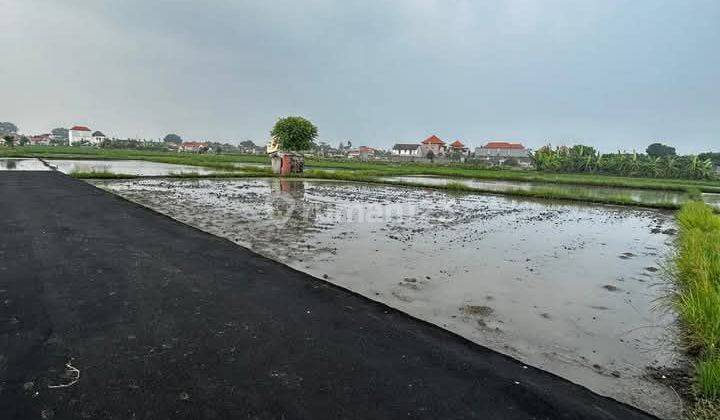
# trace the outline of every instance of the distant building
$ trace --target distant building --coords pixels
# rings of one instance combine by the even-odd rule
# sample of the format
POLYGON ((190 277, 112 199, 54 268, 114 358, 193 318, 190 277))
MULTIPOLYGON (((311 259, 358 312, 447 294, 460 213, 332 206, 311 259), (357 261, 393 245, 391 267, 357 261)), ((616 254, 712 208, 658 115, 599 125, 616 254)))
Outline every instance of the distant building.
POLYGON ((73 143, 90 143, 92 138, 91 130, 87 127, 83 126, 73 126, 69 131, 69 142, 72 146, 73 143))
POLYGON ((494 164, 502 164, 509 159, 515 159, 520 166, 529 166, 531 163, 530 154, 530 150, 525 147, 520 143, 502 142, 495 141, 493 142, 489 142, 483 146, 475 149, 475 159, 484 160, 494 164))
POLYGON ((51 135, 49 134, 43 134, 39 135, 31 136, 29 139, 31 145, 50 145, 51 139, 51 135))
POLYGON ((209 150, 209 144, 206 142, 199 142, 190 141, 186 142, 182 142, 178 150, 178 151, 183 152, 203 153, 209 150))
POLYGON ((107 137, 100 131, 94 131, 96 132, 92 133, 91 142, 94 145, 99 145, 103 143, 103 141, 107 139, 107 137))
POLYGON ((395 156, 420 157, 420 144, 395 144, 392 149, 391 154, 395 156))
POLYGON ((352 150, 347 153, 347 157, 353 159, 367 160, 375 156, 375 149, 365 146, 360 146, 358 149, 352 150))
POLYGON ((430 152, 432 152, 434 157, 440 157, 445 155, 446 147, 446 143, 434 134, 429 137, 422 142, 421 141, 420 152, 421 156, 427 157, 430 152))
POLYGON ((459 152, 464 155, 470 154, 469 153, 469 148, 464 145, 463 143, 458 140, 457 140, 451 144, 450 145, 448 149, 449 152, 459 152))

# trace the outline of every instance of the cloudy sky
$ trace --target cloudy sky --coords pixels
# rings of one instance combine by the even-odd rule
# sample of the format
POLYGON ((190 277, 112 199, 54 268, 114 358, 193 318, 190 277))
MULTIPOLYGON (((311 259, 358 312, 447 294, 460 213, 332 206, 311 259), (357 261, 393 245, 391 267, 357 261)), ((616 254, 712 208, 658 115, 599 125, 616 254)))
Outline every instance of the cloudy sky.
POLYGON ((321 0, 253 1, 207 0, 0 0, 0 121, 14 121, 24 133, 45 132, 54 127, 84 124, 113 136, 154 138, 175 131, 187 139, 264 142, 273 123, 282 115, 303 115, 318 124, 321 140, 334 144, 350 138, 355 145, 389 146, 396 142, 416 142, 433 133, 447 140, 459 139, 474 147, 490 139, 520 140, 535 148, 548 141, 557 144, 581 141, 607 150, 643 148, 654 139, 676 145, 681 153, 720 149, 720 0, 321 0))

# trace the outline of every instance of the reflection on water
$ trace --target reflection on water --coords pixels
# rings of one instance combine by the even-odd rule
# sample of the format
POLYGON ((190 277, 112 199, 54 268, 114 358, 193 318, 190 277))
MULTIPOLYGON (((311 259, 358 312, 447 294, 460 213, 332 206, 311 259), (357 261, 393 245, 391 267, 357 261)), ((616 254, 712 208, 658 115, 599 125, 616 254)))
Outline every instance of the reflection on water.
POLYGON ((556 190, 560 189, 569 192, 578 192, 591 195, 598 198, 607 198, 615 196, 626 196, 636 202, 649 203, 669 203, 680 204, 688 200, 688 195, 683 192, 610 187, 571 185, 551 183, 522 182, 450 178, 427 176, 399 176, 395 177, 384 177, 382 180, 406 182, 429 186, 444 185, 451 183, 460 183, 470 187, 484 190, 501 192, 515 190, 530 191, 549 188, 556 190))
POLYGON ((0 161, 0 171, 45 171, 49 170, 40 160, 31 158, 2 158, 0 161))
POLYGON ((674 238, 673 216, 668 212, 475 194, 455 194, 374 184, 270 178, 223 180, 188 180, 154 179, 123 181, 92 181, 99 186, 210 233, 230 239, 257 252, 448 329, 474 341, 560 375, 602 393, 672 419, 680 404, 671 388, 648 378, 648 368, 672 369, 681 357, 674 346, 674 316, 654 309, 662 293, 658 269, 674 238))
POLYGON ((720 194, 716 193, 706 193, 702 195, 704 201, 709 204, 719 209, 720 209, 720 194))
POLYGON ((67 174, 74 172, 110 172, 120 174, 142 176, 160 176, 183 173, 193 173, 201 175, 213 174, 219 171, 211 169, 196 166, 172 164, 137 160, 72 160, 48 159, 47 162, 56 169, 67 174))

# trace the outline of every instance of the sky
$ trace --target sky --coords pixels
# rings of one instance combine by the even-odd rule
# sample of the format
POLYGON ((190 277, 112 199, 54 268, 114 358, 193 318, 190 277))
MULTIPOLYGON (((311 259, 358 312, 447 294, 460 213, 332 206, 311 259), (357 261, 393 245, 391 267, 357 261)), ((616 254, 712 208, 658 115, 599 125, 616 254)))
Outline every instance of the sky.
POLYGON ((491 140, 521 141, 534 149, 545 144, 590 144, 604 151, 643 149, 655 140, 674 145, 682 154, 720 149, 720 1, 714 0, 290 0, 236 1, 225 0, 0 0, 0 121, 11 121, 29 135, 80 124, 116 137, 157 138, 174 131, 186 139, 238 142, 249 139, 263 145, 278 117, 300 114, 318 125, 319 139, 333 145, 349 139, 355 144, 389 148, 395 143, 416 143, 434 133, 448 142, 458 139, 473 148, 491 140))

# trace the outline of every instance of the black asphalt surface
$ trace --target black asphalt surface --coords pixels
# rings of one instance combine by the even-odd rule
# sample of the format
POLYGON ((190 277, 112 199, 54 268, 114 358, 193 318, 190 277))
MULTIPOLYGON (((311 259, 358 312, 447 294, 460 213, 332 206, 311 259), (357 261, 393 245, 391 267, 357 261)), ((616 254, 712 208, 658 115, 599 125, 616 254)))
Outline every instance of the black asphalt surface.
POLYGON ((577 419, 648 419, 653 417, 545 372, 538 370, 375 302, 265 258, 225 240, 187 226, 77 180, 52 172, 0 172, 0 419, 577 419), (68 362, 80 371, 78 376, 64 365, 68 362))

